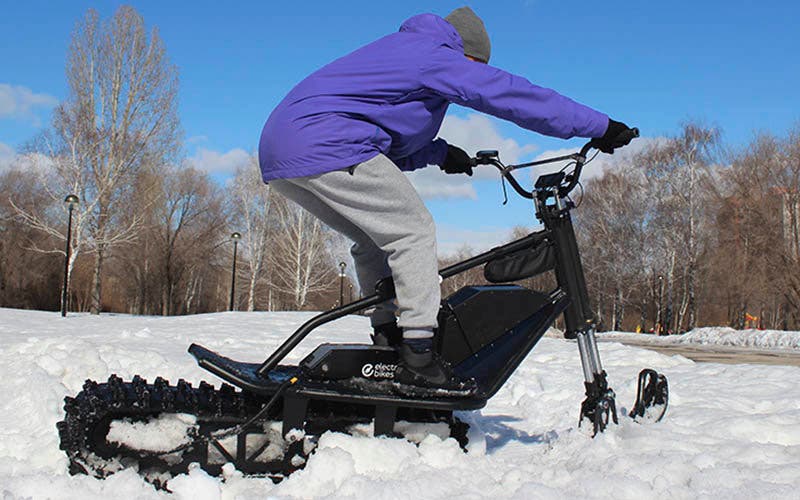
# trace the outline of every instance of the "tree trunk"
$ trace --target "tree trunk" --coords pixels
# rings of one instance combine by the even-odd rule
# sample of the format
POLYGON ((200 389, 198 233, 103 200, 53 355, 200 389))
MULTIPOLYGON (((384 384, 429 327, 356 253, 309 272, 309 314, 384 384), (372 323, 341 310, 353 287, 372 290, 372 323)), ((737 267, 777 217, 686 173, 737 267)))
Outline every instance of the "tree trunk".
POLYGON ((93 282, 91 296, 90 313, 94 315, 99 315, 102 307, 101 300, 101 284, 102 268, 106 249, 105 244, 99 243, 96 251, 93 272, 93 282))
POLYGON ((254 271, 250 275, 248 290, 248 294, 247 311, 252 312, 255 310, 255 291, 257 275, 254 271))
POLYGON ((696 275, 696 260, 693 254, 690 258, 687 280, 688 280, 687 287, 688 302, 687 305, 687 331, 690 331, 696 327, 696 318, 697 314, 695 285, 696 275))

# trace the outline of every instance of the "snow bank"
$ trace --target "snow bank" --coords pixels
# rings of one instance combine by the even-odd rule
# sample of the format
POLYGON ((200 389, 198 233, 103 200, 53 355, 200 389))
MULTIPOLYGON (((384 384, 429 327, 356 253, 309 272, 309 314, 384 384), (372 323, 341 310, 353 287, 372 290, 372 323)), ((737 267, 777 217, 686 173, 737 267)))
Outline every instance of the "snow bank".
POLYGON ((611 332, 599 334, 603 338, 625 338, 634 339, 639 342, 670 344, 687 344, 716 345, 755 348, 766 349, 800 349, 800 332, 794 331, 770 330, 737 330, 727 327, 704 327, 692 330, 682 335, 658 336, 625 332, 611 332))
MULTIPOLYGON (((103 480, 67 475, 67 460, 59 449, 55 423, 62 418, 63 397, 78 392, 85 378, 106 379, 111 372, 127 379, 138 373, 150 380, 159 374, 174 382, 181 377, 195 383, 203 379, 220 382, 199 368, 184 350, 193 340, 241 360, 260 361, 310 315, 306 313, 226 313, 174 318, 72 315, 64 320, 54 313, 0 309, 0 493, 3 498, 116 498, 241 499, 333 497, 340 498, 616 498, 795 498, 800 481, 800 368, 782 366, 697 364, 678 356, 671 357, 615 343, 601 343, 600 350, 622 413, 633 403, 637 371, 645 365, 668 374, 672 398, 665 422, 644 427, 627 420, 593 440, 575 425, 583 390, 576 345, 563 339, 545 338, 484 410, 462 415, 472 423, 470 453, 463 453, 453 439, 443 439, 435 429, 401 429, 420 441, 418 445, 403 440, 331 433, 323 435, 306 468, 276 486, 266 479, 246 478, 230 467, 223 478, 210 477, 196 469, 169 482, 174 495, 158 492, 129 470, 103 480)), ((353 316, 325 326, 292 356, 295 361, 321 340, 366 341, 368 320, 353 316)))

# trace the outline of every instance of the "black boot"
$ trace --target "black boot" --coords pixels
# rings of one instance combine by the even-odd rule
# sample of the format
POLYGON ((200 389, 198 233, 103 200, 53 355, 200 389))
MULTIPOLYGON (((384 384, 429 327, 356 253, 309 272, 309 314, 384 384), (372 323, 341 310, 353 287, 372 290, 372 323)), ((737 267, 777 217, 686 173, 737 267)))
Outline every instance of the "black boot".
POLYGON ((440 359, 433 349, 433 339, 405 339, 399 349, 400 359, 399 365, 395 375, 394 381, 399 384, 422 387, 430 389, 442 389, 469 393, 476 389, 474 380, 463 380, 453 375, 448 363, 440 359))
POLYGON ((403 341, 402 328, 398 326, 396 322, 391 322, 378 325, 373 327, 373 333, 371 337, 374 345, 379 346, 399 347, 403 341))

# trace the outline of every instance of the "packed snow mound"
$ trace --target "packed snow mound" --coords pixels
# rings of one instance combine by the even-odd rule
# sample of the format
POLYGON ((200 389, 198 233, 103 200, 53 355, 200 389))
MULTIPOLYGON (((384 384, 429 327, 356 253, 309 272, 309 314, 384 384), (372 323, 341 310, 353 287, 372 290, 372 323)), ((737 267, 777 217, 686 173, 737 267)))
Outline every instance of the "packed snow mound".
POLYGON ((800 332, 793 331, 759 330, 752 329, 746 330, 737 330, 726 327, 708 327, 695 329, 681 336, 680 343, 710 344, 732 346, 754 347, 776 349, 800 349, 800 332))
POLYGON ((705 327, 694 329, 682 335, 658 336, 625 332, 611 332, 598 334, 604 338, 634 338, 638 341, 666 344, 690 344, 713 345, 743 347, 765 349, 800 349, 800 332, 794 331, 770 330, 758 330, 754 329, 738 330, 727 327, 705 327))
MULTIPOLYGON (((312 314, 308 313, 224 313, 170 318, 117 315, 71 315, 64 319, 53 313, 0 309, 0 490, 3 498, 67 498, 82 499, 130 498, 225 499, 300 498, 616 498, 796 498, 800 478, 800 368, 784 366, 697 364, 679 356, 669 356, 608 341, 599 347, 622 414, 633 404, 637 373, 647 365, 670 377, 671 405, 663 422, 644 427, 626 419, 594 439, 575 425, 584 388, 575 342, 545 337, 483 410, 460 415, 471 423, 469 453, 462 452, 457 443, 437 429, 396 428, 416 441, 369 437, 368 433, 324 434, 305 468, 275 486, 269 479, 244 477, 229 466, 223 478, 213 478, 197 468, 168 482, 173 495, 155 490, 131 469, 103 480, 67 474, 67 459, 60 450, 55 423, 63 418, 63 396, 77 394, 86 378, 104 380, 113 372, 127 380, 137 373, 151 380, 160 374, 174 383, 180 377, 197 384, 202 379, 219 385, 215 377, 199 368, 185 350, 193 340, 239 360, 259 362, 312 314)), ((322 327, 290 356, 294 363, 321 341, 368 341, 369 323, 365 317, 351 316, 322 327)), ((181 441, 170 430, 177 422, 164 419, 166 439, 181 441)), ((124 423, 117 431, 123 440, 135 428, 124 423)))

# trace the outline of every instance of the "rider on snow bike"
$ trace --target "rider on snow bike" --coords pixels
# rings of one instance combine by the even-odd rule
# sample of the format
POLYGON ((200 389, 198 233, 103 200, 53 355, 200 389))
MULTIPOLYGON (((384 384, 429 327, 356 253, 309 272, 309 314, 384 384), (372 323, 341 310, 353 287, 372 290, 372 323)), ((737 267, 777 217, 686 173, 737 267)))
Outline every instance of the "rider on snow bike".
POLYGON ((446 364, 438 359, 432 348, 440 297, 434 221, 404 173, 433 164, 449 174, 472 173, 473 162, 465 151, 436 137, 449 103, 455 103, 508 120, 526 129, 561 138, 581 137, 594 138, 593 146, 607 153, 630 142, 634 135, 628 126, 551 90, 533 85, 528 80, 488 65, 491 46, 483 23, 469 7, 460 7, 444 18, 431 14, 416 15, 403 23, 399 31, 384 37, 324 66, 294 87, 271 114, 262 131, 258 155, 264 182, 355 242, 351 249, 361 290, 370 290, 381 278, 393 277, 397 300, 378 305, 371 318, 374 343, 398 347, 401 363, 394 380, 402 384, 443 387, 461 383, 452 377, 446 364))

